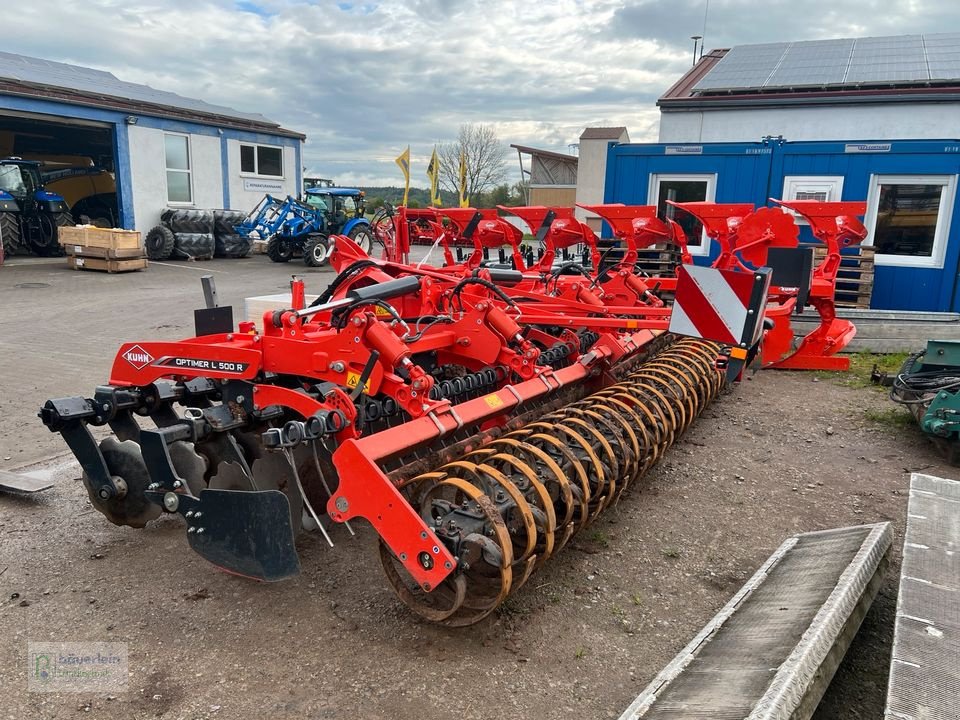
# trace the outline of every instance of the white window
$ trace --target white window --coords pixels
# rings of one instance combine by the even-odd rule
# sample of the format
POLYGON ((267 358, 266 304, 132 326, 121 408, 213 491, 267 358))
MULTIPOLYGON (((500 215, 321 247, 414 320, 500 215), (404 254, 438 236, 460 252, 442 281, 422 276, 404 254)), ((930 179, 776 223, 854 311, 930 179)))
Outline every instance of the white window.
POLYGON ((283 177, 283 149, 280 147, 260 145, 240 144, 241 173, 263 176, 276 177, 283 177))
MULTIPOLYGON (((843 176, 785 176, 781 200, 809 200, 821 202, 836 202, 842 199, 843 176)), ((794 215, 797 224, 802 225, 810 224, 800 215, 784 208, 788 212, 794 215)))
POLYGON ((713 202, 715 198, 716 174, 651 174, 648 204, 657 206, 658 216, 675 220, 685 232, 689 249, 692 255, 708 255, 710 242, 700 222, 690 214, 668 205, 666 201, 681 202, 713 202))
POLYGON ((177 134, 165 134, 165 162, 168 203, 177 204, 192 204, 192 190, 190 145, 188 136, 177 134))
POLYGON ((873 175, 867 199, 866 227, 869 233, 865 244, 875 246, 876 265, 886 265, 942 268, 949 233, 956 186, 956 175, 873 175))

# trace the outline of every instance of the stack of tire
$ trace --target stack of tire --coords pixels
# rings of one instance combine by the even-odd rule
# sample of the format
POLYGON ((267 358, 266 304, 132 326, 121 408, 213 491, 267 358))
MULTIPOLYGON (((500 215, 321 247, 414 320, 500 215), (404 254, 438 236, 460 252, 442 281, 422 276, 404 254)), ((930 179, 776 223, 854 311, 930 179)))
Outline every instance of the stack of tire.
POLYGON ((252 239, 236 234, 235 227, 247 218, 245 212, 225 209, 213 210, 214 225, 215 253, 216 257, 241 258, 250 254, 252 247, 252 239))
POLYGON ((210 259, 216 257, 238 258, 247 256, 251 250, 251 239, 236 234, 234 227, 245 218, 246 214, 240 211, 224 210, 168 209, 161 214, 161 223, 149 231, 145 239, 145 245, 148 257, 153 260, 164 260, 169 258, 194 259, 210 259))
POLYGON ((213 210, 167 209, 161 215, 161 223, 148 232, 144 242, 148 257, 152 260, 164 260, 172 257, 197 260, 210 259, 214 256, 215 248, 213 210))

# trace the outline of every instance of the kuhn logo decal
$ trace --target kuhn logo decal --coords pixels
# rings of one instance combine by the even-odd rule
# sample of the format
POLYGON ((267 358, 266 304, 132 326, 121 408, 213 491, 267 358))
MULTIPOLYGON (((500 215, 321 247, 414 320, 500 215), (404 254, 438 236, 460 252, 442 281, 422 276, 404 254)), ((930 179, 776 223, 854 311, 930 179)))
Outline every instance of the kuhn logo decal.
POLYGON ((135 345, 123 354, 123 358, 138 370, 141 370, 155 360, 151 355, 138 345, 135 345))

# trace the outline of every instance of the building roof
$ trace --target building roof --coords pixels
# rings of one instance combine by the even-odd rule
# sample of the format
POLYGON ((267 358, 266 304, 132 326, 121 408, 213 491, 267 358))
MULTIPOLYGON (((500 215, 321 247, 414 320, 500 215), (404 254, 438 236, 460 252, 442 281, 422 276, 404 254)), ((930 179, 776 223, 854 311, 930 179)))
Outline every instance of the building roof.
POLYGON ((538 149, 533 147, 511 144, 511 147, 516 149, 521 153, 529 154, 561 161, 573 163, 578 163, 578 156, 551 151, 538 149))
POLYGON ((960 33, 824 40, 736 46, 728 50, 715 50, 705 56, 661 97, 658 103, 662 108, 687 106, 768 104, 772 102, 791 102, 870 101, 917 99, 925 95, 941 96, 960 92, 960 33))
POLYGON ((110 72, 4 52, 0 52, 0 94, 27 96, 136 114, 149 115, 303 138, 303 134, 281 128, 278 124, 259 114, 243 112, 139 84, 122 81, 110 72))
POLYGON ((580 136, 580 140, 618 140, 628 129, 622 125, 617 127, 587 127, 580 136))

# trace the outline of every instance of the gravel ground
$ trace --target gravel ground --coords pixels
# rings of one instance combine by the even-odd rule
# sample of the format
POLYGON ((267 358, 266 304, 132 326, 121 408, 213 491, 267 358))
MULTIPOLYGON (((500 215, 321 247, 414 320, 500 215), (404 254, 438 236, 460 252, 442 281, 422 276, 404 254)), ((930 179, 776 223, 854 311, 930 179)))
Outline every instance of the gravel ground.
MULTIPOLYGON (((55 489, 29 498, 0 497, 0 718, 183 718, 307 717, 312 718, 616 718, 657 672, 672 658, 788 535, 801 532, 889 519, 896 528, 891 568, 876 601, 815 717, 822 720, 882 717, 910 471, 952 476, 915 430, 868 422, 865 411, 888 409, 884 394, 810 374, 765 371, 720 398, 630 494, 552 560, 493 616, 465 631, 436 628, 412 617, 390 592, 379 570, 373 533, 363 527, 354 539, 337 527, 332 551, 316 536, 301 541, 302 576, 277 585, 256 584, 216 571, 188 549, 180 520, 166 517, 143 530, 113 527, 89 506, 73 464, 55 471, 55 489), (112 696, 26 693, 26 641, 123 641, 130 647, 129 691, 112 696)), ((147 273, 111 277, 63 270, 54 262, 13 263, 0 269, 0 331, 5 335, 0 351, 0 467, 15 468, 63 452, 62 441, 39 425, 34 413, 47 396, 90 392, 105 377, 114 349, 124 339, 189 336, 201 271, 215 270, 222 301, 237 304, 244 295, 274 293, 299 266, 274 266, 264 258, 152 267, 147 273), (14 287, 25 282, 46 282, 47 290, 14 287)))

